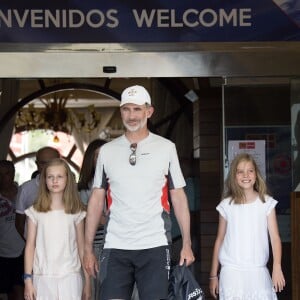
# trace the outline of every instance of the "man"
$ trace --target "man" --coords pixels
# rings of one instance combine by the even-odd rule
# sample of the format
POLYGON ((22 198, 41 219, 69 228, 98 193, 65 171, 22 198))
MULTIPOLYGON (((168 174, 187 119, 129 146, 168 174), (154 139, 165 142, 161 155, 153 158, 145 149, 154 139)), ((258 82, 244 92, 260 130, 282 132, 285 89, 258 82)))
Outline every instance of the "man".
POLYGON ((123 91, 120 105, 121 117, 126 130, 125 134, 101 147, 96 169, 92 194, 89 200, 86 224, 84 265, 88 273, 93 276, 98 272, 98 265, 92 249, 92 244, 106 196, 109 212, 104 249, 101 260, 100 270, 101 292, 100 298, 104 300, 119 299, 130 299, 134 282, 136 281, 140 299, 145 300, 167 299, 170 264, 171 259, 169 249, 169 245, 171 241, 168 194, 169 191, 177 220, 181 229, 183 244, 180 256, 180 265, 185 261, 188 266, 195 260, 191 249, 190 226, 190 219, 187 199, 183 189, 185 182, 180 168, 175 145, 168 140, 150 132, 147 127, 147 121, 155 111, 151 105, 151 99, 145 88, 141 86, 132 86, 123 91))
POLYGON ((24 259, 23 252, 25 244, 23 240, 16 230, 15 225, 15 201, 18 191, 18 185, 14 182, 15 170, 13 162, 6 160, 0 160, 0 293, 8 294, 6 299, 23 299, 24 292, 22 279, 23 271, 23 265, 24 259))
MULTIPOLYGON (((24 238, 25 232, 24 234, 26 215, 25 217, 24 211, 33 204, 34 201, 36 200, 39 186, 39 174, 36 177, 28 181, 23 183, 20 187, 19 192, 16 203, 16 217, 15 222, 16 228, 20 235, 24 238)), ((36 154, 36 162, 38 171, 40 174, 42 170, 46 163, 55 158, 59 158, 60 155, 57 149, 50 147, 46 146, 38 150, 36 154)))

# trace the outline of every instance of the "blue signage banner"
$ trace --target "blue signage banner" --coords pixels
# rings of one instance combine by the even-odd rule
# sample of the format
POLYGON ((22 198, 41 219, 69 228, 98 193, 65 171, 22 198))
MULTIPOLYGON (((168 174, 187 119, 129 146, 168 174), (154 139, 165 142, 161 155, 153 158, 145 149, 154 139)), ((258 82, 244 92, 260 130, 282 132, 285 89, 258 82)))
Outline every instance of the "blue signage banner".
POLYGON ((44 1, 28 0, 24 1, 16 0, 2 0, 0 6, 0 43, 115 43, 158 42, 240 42, 263 41, 300 41, 300 0, 238 0, 234 1, 214 0, 205 1, 187 0, 158 0, 154 1, 130 0, 126 1, 110 0, 105 1, 93 0, 58 0, 44 1))

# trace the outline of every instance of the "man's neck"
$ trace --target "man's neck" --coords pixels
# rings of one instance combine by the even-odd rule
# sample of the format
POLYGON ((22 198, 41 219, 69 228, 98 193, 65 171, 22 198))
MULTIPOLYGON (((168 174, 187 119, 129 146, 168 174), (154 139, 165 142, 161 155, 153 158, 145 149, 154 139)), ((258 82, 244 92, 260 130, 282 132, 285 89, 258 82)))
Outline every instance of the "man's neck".
POLYGON ((147 127, 146 127, 136 131, 128 131, 128 129, 125 133, 126 138, 131 142, 129 143, 137 143, 149 136, 149 132, 150 133, 147 127))

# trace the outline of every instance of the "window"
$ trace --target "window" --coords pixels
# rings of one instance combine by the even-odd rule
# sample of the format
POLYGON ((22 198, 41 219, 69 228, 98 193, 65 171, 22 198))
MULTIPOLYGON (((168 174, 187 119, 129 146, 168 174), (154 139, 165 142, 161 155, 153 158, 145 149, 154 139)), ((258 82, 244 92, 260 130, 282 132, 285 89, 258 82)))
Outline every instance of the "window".
POLYGON ((63 132, 55 132, 42 129, 38 129, 14 134, 10 143, 10 150, 8 159, 12 160, 14 162, 16 170, 15 180, 20 184, 30 179, 33 172, 37 169, 35 161, 36 151, 40 148, 46 146, 50 146, 58 150, 63 158, 67 160, 77 180, 78 178, 79 172, 83 157, 82 153, 77 148, 73 137, 63 132))

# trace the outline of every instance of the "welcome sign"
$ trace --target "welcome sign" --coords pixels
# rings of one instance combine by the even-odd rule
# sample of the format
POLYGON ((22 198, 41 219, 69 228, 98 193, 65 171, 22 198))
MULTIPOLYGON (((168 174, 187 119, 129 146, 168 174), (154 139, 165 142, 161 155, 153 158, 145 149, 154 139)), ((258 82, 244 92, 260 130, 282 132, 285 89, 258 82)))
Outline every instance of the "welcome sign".
POLYGON ((43 1, 29 0, 25 1, 15 0, 2 0, 0 6, 0 43, 104 43, 113 42, 117 43, 138 42, 231 42, 264 41, 298 41, 300 37, 300 1, 294 0, 249 0, 231 1, 213 0, 207 1, 185 0, 167 0, 147 1, 135 0, 125 1, 109 0, 105 1, 95 0, 61 0, 43 1))

